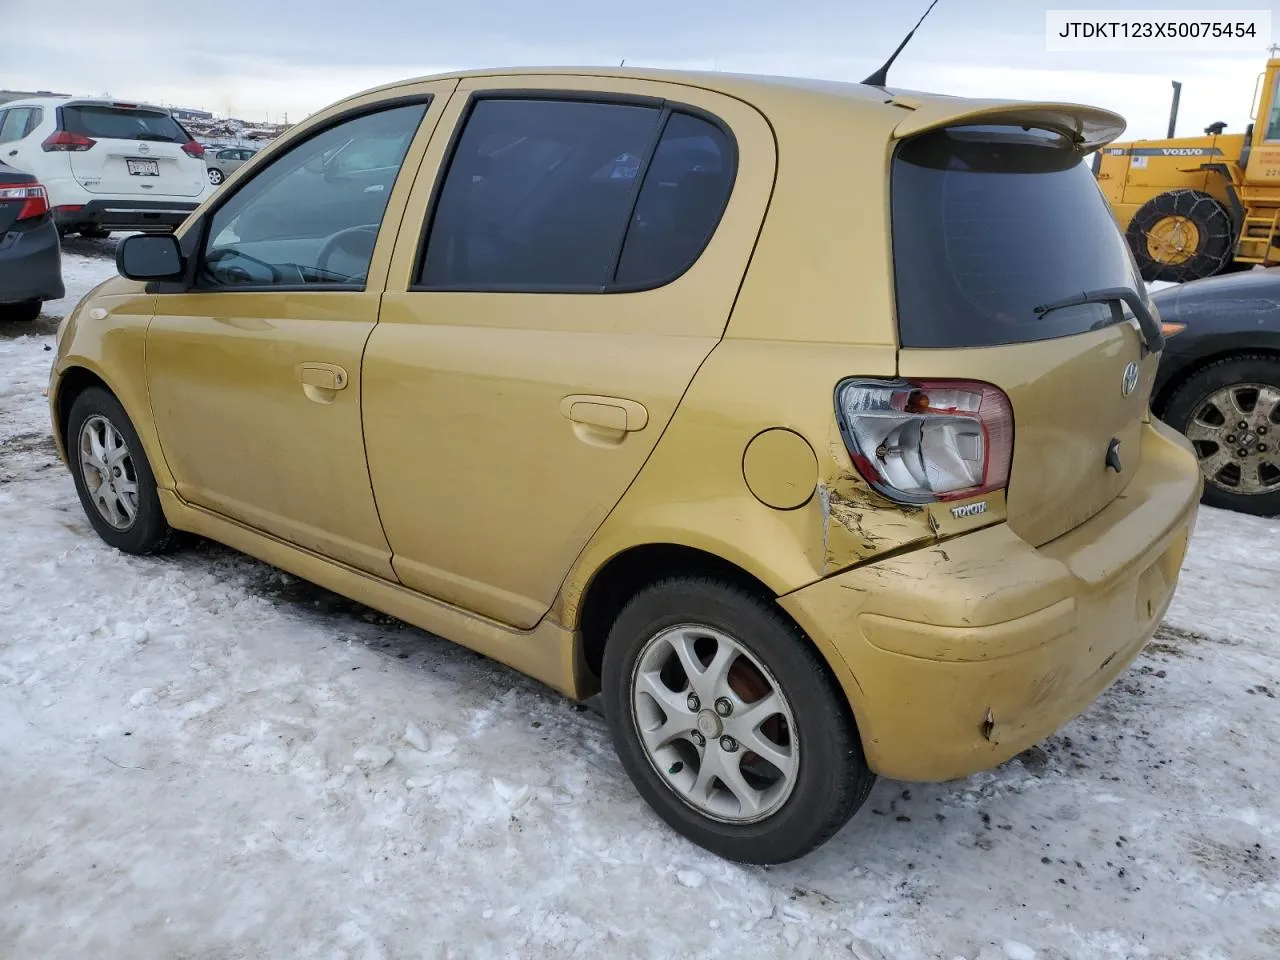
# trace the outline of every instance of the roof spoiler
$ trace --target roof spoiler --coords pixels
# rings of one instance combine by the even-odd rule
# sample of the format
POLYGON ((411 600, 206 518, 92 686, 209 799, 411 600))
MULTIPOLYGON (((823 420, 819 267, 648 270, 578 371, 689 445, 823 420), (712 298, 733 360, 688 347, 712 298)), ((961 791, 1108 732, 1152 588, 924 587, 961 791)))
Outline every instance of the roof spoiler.
POLYGON ((892 104, 911 110, 894 129, 894 137, 900 139, 948 126, 986 123, 1023 125, 1056 131, 1070 138, 1082 155, 1092 152, 1115 140, 1124 132, 1126 125, 1124 118, 1110 111, 1078 104, 1045 102, 949 100, 922 97, 918 99, 905 91, 900 94, 894 90, 892 104))
POLYGON ((167 114, 171 113, 168 109, 158 105, 145 102, 113 98, 86 98, 82 97, 69 99, 58 105, 63 107, 98 106, 116 107, 157 112, 167 114))

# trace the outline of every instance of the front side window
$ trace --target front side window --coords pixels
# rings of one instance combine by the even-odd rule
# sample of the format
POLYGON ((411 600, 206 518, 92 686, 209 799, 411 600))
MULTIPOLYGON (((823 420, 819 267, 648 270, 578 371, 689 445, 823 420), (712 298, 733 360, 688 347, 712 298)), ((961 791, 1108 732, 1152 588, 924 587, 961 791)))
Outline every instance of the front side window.
POLYGON ((361 287, 365 283, 386 204, 406 153, 427 108, 425 101, 361 115, 339 123, 287 150, 248 180, 211 217, 197 283, 204 287, 285 286, 320 284, 361 287))

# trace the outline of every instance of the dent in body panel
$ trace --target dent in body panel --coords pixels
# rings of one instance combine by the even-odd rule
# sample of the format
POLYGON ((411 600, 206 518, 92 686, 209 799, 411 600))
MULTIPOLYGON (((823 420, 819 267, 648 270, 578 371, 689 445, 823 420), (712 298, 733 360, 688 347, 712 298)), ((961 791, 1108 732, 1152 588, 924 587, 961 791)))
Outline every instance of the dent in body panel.
POLYGON ((818 485, 818 500, 822 511, 823 575, 840 570, 889 550, 932 539, 935 533, 928 523, 928 518, 919 507, 893 503, 870 490, 863 481, 842 474, 818 485))

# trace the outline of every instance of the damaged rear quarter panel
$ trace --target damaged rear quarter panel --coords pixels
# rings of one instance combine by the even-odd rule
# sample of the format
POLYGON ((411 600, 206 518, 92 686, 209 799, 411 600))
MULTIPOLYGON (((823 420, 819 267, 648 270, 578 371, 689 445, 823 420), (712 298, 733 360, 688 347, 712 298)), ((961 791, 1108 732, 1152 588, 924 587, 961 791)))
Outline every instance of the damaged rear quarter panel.
MULTIPOLYGON (((865 482, 850 473, 838 472, 818 484, 818 501, 823 513, 823 575, 835 572, 884 553, 933 539, 934 531, 930 525, 928 511, 922 507, 896 504, 873 492, 865 482)), ((848 457, 842 446, 831 450, 830 463, 837 464, 848 457)))
POLYGON ((895 504, 872 492, 857 475, 840 436, 834 409, 834 385, 851 374, 892 377, 896 351, 891 347, 726 339, 708 356, 645 467, 583 553, 564 586, 556 615, 564 624, 575 624, 581 597, 594 572, 619 552, 644 544, 676 543, 711 553, 751 573, 777 595, 789 593, 840 570, 897 550, 934 541, 935 533, 927 508, 895 504), (806 438, 818 462, 812 495, 794 510, 766 506, 751 493, 743 474, 743 456, 752 439, 764 430, 783 426, 806 438))

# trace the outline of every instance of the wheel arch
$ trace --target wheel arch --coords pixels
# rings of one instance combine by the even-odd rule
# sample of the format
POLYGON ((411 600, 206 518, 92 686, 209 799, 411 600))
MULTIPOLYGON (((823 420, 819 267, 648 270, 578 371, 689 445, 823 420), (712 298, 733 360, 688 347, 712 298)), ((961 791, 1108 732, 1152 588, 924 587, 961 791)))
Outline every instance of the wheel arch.
POLYGON ((1165 380, 1151 400, 1151 410, 1158 417, 1163 419, 1171 400, 1178 390, 1203 370, 1220 362, 1253 358, 1261 358, 1280 363, 1280 344, 1259 346, 1239 346, 1227 347, 1197 356, 1187 362, 1165 380))
POLYGON ((67 448, 67 433, 70 411, 77 397, 89 388, 100 387, 119 399, 119 395, 99 373, 85 366, 74 365, 68 367, 60 373, 51 402, 54 415, 55 433, 55 440, 65 455, 67 448))
POLYGON ((70 411, 76 400, 85 390, 95 387, 103 389, 113 396, 125 410, 140 440, 158 487, 165 489, 172 486, 165 461, 157 448, 158 440, 152 435, 150 420, 139 415, 138 410, 132 409, 124 393, 95 365, 76 358, 60 370, 51 391, 50 400, 55 443, 64 461, 68 459, 67 434, 70 411))
POLYGON ((845 691, 849 716, 857 729, 856 710, 847 692, 857 685, 842 658, 823 648, 777 601, 779 596, 761 580, 746 569, 711 552, 675 542, 635 544, 615 554, 595 571, 582 590, 573 627, 578 638, 580 661, 584 668, 584 696, 599 692, 602 662, 610 628, 626 603, 640 591, 660 581, 674 576, 701 577, 709 576, 724 580, 752 594, 769 605, 794 626, 797 632, 823 662, 838 686, 845 691))

